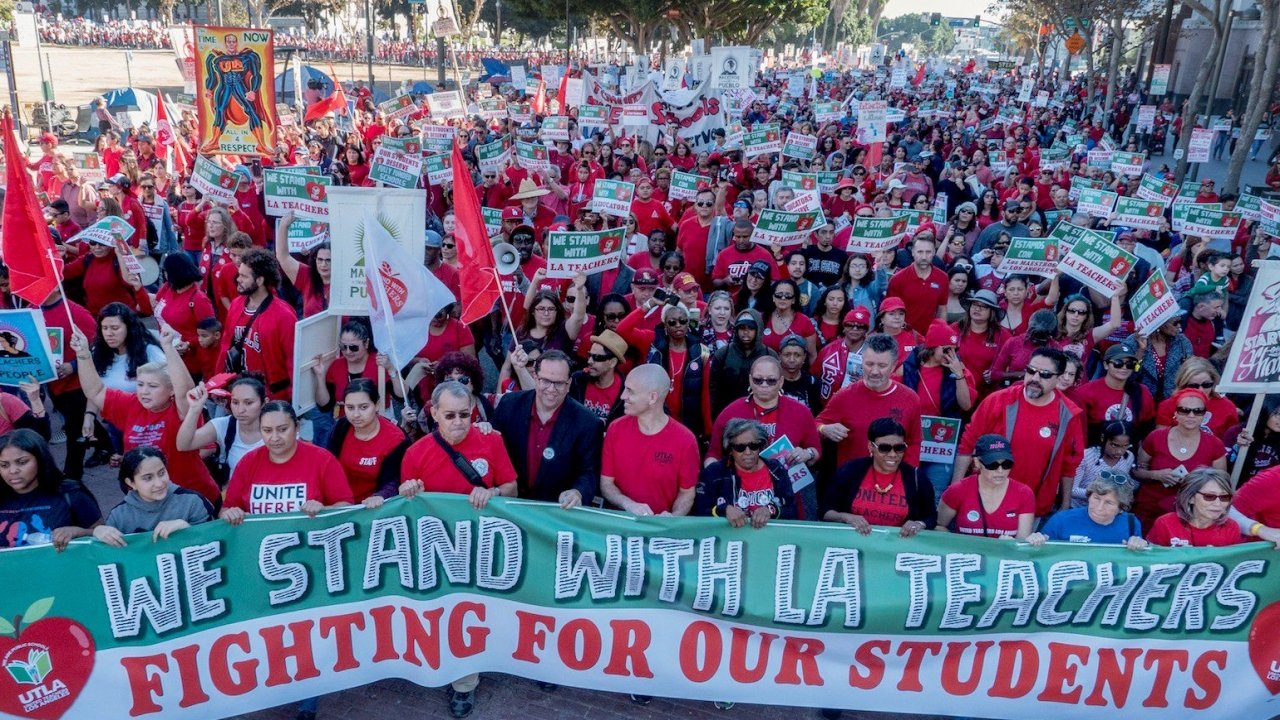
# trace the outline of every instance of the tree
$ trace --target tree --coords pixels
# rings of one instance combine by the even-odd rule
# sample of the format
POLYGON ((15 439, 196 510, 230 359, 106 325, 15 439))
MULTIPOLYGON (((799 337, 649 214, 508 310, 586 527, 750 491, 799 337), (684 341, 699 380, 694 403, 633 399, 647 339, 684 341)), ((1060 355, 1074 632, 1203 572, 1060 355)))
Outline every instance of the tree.
POLYGON ((1276 0, 1265 0, 1257 4, 1262 13, 1262 23, 1260 48, 1268 48, 1267 52, 1260 56, 1250 83, 1248 100, 1241 128, 1241 138, 1230 158, 1227 177, 1224 186, 1227 192, 1237 192, 1240 178, 1252 141, 1270 104, 1270 96, 1280 73, 1280 3, 1276 0))
POLYGON ((1212 31, 1212 40, 1206 56, 1206 62, 1202 62, 1198 71, 1191 91, 1183 106, 1183 126, 1176 146, 1182 150, 1182 158, 1177 162, 1176 179, 1180 183, 1186 175, 1188 164, 1186 155, 1199 111, 1199 107, 1206 89, 1210 74, 1216 65, 1214 60, 1224 39, 1224 24, 1229 2, 1225 0, 1212 0, 1212 5, 1207 5, 1199 0, 1184 0, 1185 4, 1208 21, 1212 31))

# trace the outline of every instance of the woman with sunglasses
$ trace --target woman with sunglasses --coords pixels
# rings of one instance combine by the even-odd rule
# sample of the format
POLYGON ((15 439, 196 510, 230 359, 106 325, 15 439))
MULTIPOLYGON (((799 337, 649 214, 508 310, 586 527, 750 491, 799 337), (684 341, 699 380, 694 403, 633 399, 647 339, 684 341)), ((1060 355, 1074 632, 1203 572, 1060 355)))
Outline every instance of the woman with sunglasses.
POLYGON ((761 454, 768 444, 768 433, 761 421, 744 418, 734 418, 726 422, 720 447, 722 459, 713 459, 702 469, 696 489, 694 515, 726 518, 732 528, 743 528, 749 523, 755 529, 763 528, 771 519, 795 519, 795 499, 787 467, 775 459, 764 459, 761 454))
POLYGON ((840 466, 831 482, 825 489, 820 507, 821 517, 824 521, 848 524, 861 535, 870 535, 873 526, 900 528, 899 535, 907 538, 922 530, 935 528, 938 518, 933 487, 916 473, 916 469, 903 461, 908 448, 905 428, 895 419, 886 417, 873 420, 867 430, 869 456, 847 462, 840 466))
POLYGON ((1228 469, 1225 445, 1220 439, 1202 428, 1209 401, 1207 395, 1199 389, 1187 388, 1180 391, 1173 396, 1173 426, 1156 429, 1143 440, 1139 449, 1133 475, 1140 483, 1134 510, 1145 527, 1150 528, 1158 517, 1173 510, 1175 497, 1188 472, 1201 468, 1228 469))
MULTIPOLYGON (((1240 424, 1239 408, 1228 398, 1217 392, 1216 387, 1221 377, 1216 367, 1209 360, 1196 356, 1187 358, 1179 367, 1175 379, 1176 390, 1189 389, 1197 389, 1208 397, 1207 412, 1202 419, 1204 428, 1210 433, 1219 438, 1226 438, 1231 430, 1240 424)), ((1172 399, 1165 399, 1156 410, 1156 421, 1158 426, 1169 426, 1173 421, 1175 405, 1172 399)))
POLYGON ((1028 544, 1036 548, 1049 541, 1079 543, 1123 545, 1134 551, 1146 549, 1149 543, 1142 536, 1142 528, 1136 517, 1126 511, 1134 498, 1131 485, 1115 483, 1105 476, 1092 480, 1082 491, 1084 497, 1083 504, 1054 514, 1044 524, 1041 530, 1026 537, 1028 544))
POLYGON ((349 382, 360 377, 368 378, 377 385, 380 374, 391 393, 399 399, 399 391, 389 375, 395 371, 388 356, 372 347, 372 334, 366 319, 360 318, 347 321, 341 328, 338 349, 316 356, 312 365, 314 393, 318 414, 306 414, 313 424, 313 441, 320 446, 327 445, 333 426, 334 411, 342 409, 336 399, 344 396, 349 382))
POLYGON ((954 520, 954 532, 971 536, 1005 538, 1024 540, 1031 534, 1036 512, 1036 497, 1029 486, 1011 479, 1011 473, 1014 463, 1010 441, 1001 435, 988 434, 977 438, 973 457, 977 474, 968 476, 949 486, 943 494, 938 506, 937 529, 950 528, 954 520))
POLYGON ((1171 547, 1225 547, 1246 541, 1241 528, 1230 512, 1234 493, 1227 472, 1216 468, 1198 468, 1186 475, 1169 511, 1158 517, 1147 534, 1147 540, 1156 545, 1171 547))
POLYGON ((1158 401, 1167 398, 1177 391, 1177 381, 1181 366, 1195 355, 1190 341, 1182 332, 1182 314, 1169 319, 1154 332, 1147 335, 1133 333, 1124 342, 1137 347, 1139 358, 1138 368, 1142 382, 1158 401))
POLYGON ((672 417, 677 419, 696 436, 704 438, 712 424, 709 368, 710 352, 690 330, 690 310, 680 304, 660 304, 651 299, 650 304, 661 307, 662 324, 653 330, 641 326, 650 307, 638 307, 620 323, 616 331, 630 346, 638 349, 646 359, 646 364, 659 364, 668 372, 672 381, 672 390, 667 394, 666 405, 672 417))
POLYGON ((765 345, 775 352, 779 351, 783 338, 791 335, 796 335, 804 339, 810 355, 817 355, 817 333, 810 318, 797 310, 799 303, 799 287, 793 280, 783 279, 774 283, 771 293, 772 307, 765 317, 765 323, 762 337, 765 345))
POLYGON ((1125 293, 1122 289, 1112 297, 1107 321, 1099 325, 1095 325, 1093 304, 1088 297, 1082 294, 1074 294, 1067 297, 1058 315, 1059 335, 1063 343, 1062 350, 1073 352, 1088 363, 1097 344, 1119 329, 1123 321, 1123 309, 1122 302, 1125 293))
MULTIPOLYGON (((994 190, 987 189, 980 196, 977 215, 978 226, 983 229, 995 222, 999 221, 1001 217, 1000 204, 998 200, 998 196, 994 190)), ((989 175, 990 171, 984 164, 979 170, 986 170, 989 175)), ((975 157, 981 152, 977 150, 975 157)), ((989 186, 989 182, 983 184, 989 186)))
POLYGON ((1136 348, 1124 342, 1109 347, 1104 357, 1105 374, 1100 378, 1086 382, 1070 390, 1068 395, 1084 412, 1088 435, 1094 438, 1105 424, 1118 420, 1134 424, 1140 431, 1137 436, 1142 438, 1151 427, 1157 413, 1154 401, 1148 389, 1139 382, 1135 370, 1137 361, 1136 348))

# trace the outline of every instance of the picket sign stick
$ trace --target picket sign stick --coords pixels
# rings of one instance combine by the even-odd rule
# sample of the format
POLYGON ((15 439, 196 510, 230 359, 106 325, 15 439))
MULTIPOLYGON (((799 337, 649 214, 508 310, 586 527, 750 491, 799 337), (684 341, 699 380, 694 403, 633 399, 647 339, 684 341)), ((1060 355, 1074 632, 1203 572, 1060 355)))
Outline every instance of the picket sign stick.
MULTIPOLYGON (((1259 419, 1265 397, 1264 393, 1254 394, 1254 399, 1244 429, 1252 433, 1259 419)), ((1248 455, 1247 448, 1240 448, 1233 466, 1230 480, 1233 492, 1237 486, 1244 464, 1245 457, 1248 455)), ((1255 437, 1254 442, 1258 441, 1255 437)))
MULTIPOLYGON (((500 297, 498 302, 502 309, 503 314, 506 320, 508 328, 511 332, 514 341, 518 337, 512 320, 510 314, 510 310, 504 298, 500 297)), ((496 267, 491 268, 499 288, 501 288, 501 277, 496 267)))
MULTIPOLYGON (((55 273, 62 302, 69 324, 69 333, 64 342, 70 342, 70 335, 77 333, 77 328, 74 322, 69 306, 69 300, 63 286, 63 281, 62 274, 55 273)), ((54 261, 54 250, 50 247, 47 251, 52 269, 54 261)))

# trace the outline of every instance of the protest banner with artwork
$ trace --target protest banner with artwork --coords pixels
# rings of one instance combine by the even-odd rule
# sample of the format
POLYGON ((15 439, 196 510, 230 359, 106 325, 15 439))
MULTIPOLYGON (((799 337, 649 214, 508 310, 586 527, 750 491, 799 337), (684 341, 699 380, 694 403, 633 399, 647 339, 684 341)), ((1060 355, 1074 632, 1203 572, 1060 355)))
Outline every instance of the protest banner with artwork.
POLYGON ((572 278, 580 272, 589 275, 598 274, 618 266, 625 247, 625 227, 620 227, 605 230, 584 232, 556 231, 548 232, 547 278, 564 279, 572 278))
POLYGON ((1261 262, 1258 267, 1252 290, 1245 308, 1240 328, 1233 342, 1217 390, 1224 393, 1273 393, 1280 382, 1280 262, 1261 262))
POLYGON ((328 216, 327 191, 332 182, 331 176, 319 174, 318 169, 314 174, 282 171, 268 168, 263 171, 265 213, 269 216, 281 216, 291 211, 296 217, 311 220, 326 220, 328 216))
POLYGON ((275 146, 276 114, 273 31, 269 29, 203 26, 196 25, 194 29, 195 38, 197 91, 195 101, 197 109, 200 143, 197 152, 201 155, 223 154, 272 156, 275 146))
POLYGON ((1092 234, 1080 238, 1062 259, 1060 265, 1062 272, 1075 278, 1088 287, 1109 298, 1117 292, 1124 284, 1124 280, 1137 262, 1136 256, 1124 250, 1113 242, 1092 234))
POLYGON ((342 315, 368 315, 370 307, 367 285, 365 281, 363 244, 365 231, 365 208, 372 208, 378 224, 413 256, 421 260, 424 256, 424 238, 426 209, 425 195, 421 190, 335 186, 329 189, 330 233, 332 241, 332 267, 329 311, 342 315))
POLYGON ((39 383, 53 381, 56 376, 43 314, 33 309, 0 310, 0 385, 13 387, 32 378, 39 383))
POLYGON ((846 248, 847 252, 871 254, 882 252, 895 247, 907 231, 908 219, 904 214, 885 218, 856 216, 852 219, 850 236, 846 248))
POLYGON ((1101 713, 1132 720, 1265 718, 1280 684, 1271 674, 1280 657, 1280 578, 1269 571, 1276 550, 1263 542, 1220 548, 1155 548, 1139 553, 1116 546, 1051 543, 1038 547, 944 533, 860 533, 839 524, 770 522, 761 529, 732 529, 722 518, 636 518, 594 509, 564 511, 552 504, 496 497, 479 513, 460 495, 429 494, 379 507, 330 509, 311 519, 300 514, 263 516, 234 527, 220 521, 197 525, 161 540, 133 534, 121 549, 85 537, 59 553, 49 546, 0 553, 0 576, 17 579, 0 598, 10 670, 0 677, 4 712, 32 718, 83 717, 183 720, 235 716, 389 678, 437 687, 469 673, 495 673, 599 691, 776 705, 900 712, 905 701, 918 713, 1007 719, 1072 720, 1101 713))

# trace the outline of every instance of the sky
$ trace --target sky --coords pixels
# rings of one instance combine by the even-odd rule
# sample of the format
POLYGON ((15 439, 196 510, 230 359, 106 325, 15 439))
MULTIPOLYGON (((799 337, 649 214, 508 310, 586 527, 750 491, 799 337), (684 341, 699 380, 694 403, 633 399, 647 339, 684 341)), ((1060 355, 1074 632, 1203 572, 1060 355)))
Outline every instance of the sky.
POLYGON ((991 5, 990 0, 948 0, 944 2, 937 0, 891 0, 883 15, 884 19, 910 14, 940 12, 947 17, 971 17, 975 15, 987 15, 986 9, 991 5))

